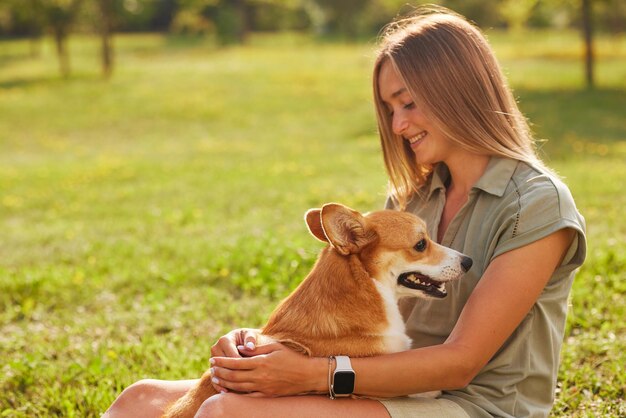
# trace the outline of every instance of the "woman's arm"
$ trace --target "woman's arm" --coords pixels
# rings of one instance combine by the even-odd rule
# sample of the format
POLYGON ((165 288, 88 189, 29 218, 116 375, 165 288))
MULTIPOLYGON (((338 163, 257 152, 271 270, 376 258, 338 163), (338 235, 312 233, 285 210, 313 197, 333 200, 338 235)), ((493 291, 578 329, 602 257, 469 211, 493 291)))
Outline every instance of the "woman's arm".
POLYGON ((492 261, 469 298, 452 332, 444 344, 385 356, 385 363, 380 359, 355 359, 357 378, 357 392, 375 396, 392 396, 436 390, 461 388, 466 386, 492 357, 521 322, 536 301, 566 252, 574 236, 572 230, 560 230, 540 240, 515 250, 502 254, 492 261))
MULTIPOLYGON (((468 300, 451 334, 444 344, 376 357, 351 359, 356 375, 355 393, 375 397, 390 397, 436 390, 461 388, 468 384, 502 345, 520 323, 536 301, 554 271, 559 265, 574 237, 574 230, 564 229, 528 245, 503 254, 492 261, 468 300)), ((326 359, 314 358, 310 359, 292 352, 278 344, 257 347, 259 355, 251 358, 230 358, 217 357, 213 359, 213 371, 221 387, 231 390, 253 392, 257 395, 282 396, 306 392, 320 392, 327 391, 328 364, 326 359)))

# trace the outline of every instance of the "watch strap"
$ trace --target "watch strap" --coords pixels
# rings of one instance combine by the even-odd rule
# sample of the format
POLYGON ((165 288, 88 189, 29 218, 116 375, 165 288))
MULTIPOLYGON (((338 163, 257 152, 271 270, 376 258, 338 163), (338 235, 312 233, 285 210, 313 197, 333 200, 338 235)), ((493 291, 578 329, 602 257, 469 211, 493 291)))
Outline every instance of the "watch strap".
POLYGON ((329 356, 329 398, 334 399, 337 397, 346 397, 351 395, 354 389, 353 386, 350 392, 340 393, 335 393, 335 380, 338 373, 346 372, 351 373, 354 379, 355 372, 352 368, 350 360, 348 356, 329 356), (332 374, 332 380, 331 377, 331 365, 334 358, 335 362, 335 368, 332 374))
POLYGON ((350 360, 351 359, 347 356, 335 356, 336 366, 335 371, 337 371, 342 370, 353 371, 350 360))

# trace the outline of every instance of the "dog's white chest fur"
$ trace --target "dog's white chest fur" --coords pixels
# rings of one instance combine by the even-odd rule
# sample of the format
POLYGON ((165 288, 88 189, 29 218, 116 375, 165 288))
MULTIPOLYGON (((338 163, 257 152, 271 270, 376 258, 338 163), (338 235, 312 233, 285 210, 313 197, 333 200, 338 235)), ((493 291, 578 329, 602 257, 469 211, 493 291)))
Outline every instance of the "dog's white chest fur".
POLYGON ((377 279, 372 279, 383 300, 385 310, 388 321, 388 327, 384 332, 384 337, 385 351, 389 353, 404 351, 409 349, 411 345, 411 340, 406 334, 405 329, 405 325, 398 308, 397 301, 393 290, 382 284, 377 279))

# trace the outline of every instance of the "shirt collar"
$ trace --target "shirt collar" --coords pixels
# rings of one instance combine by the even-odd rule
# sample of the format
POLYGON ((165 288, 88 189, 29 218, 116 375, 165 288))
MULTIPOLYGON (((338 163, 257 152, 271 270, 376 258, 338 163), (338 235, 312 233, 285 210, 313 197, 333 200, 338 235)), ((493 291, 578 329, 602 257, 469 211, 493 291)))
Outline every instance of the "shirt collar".
POLYGON ((492 157, 489 162, 485 171, 473 187, 474 188, 480 189, 488 193, 499 197, 503 196, 507 186, 509 183, 517 167, 519 161, 510 158, 492 157))
MULTIPOLYGON (((497 157, 493 156, 490 160, 483 174, 473 187, 484 191, 488 193, 499 197, 503 196, 507 186, 517 166, 518 161, 513 159, 497 157)), ((443 163, 439 163, 435 167, 431 176, 427 199, 429 199, 434 191, 440 189, 445 189, 445 185, 448 180, 450 175, 447 166, 443 163)))
POLYGON ((429 200, 433 192, 439 189, 445 189, 445 184, 448 180, 449 176, 449 171, 447 167, 444 163, 438 163, 434 168, 431 176, 430 177, 430 183, 427 198, 429 200))

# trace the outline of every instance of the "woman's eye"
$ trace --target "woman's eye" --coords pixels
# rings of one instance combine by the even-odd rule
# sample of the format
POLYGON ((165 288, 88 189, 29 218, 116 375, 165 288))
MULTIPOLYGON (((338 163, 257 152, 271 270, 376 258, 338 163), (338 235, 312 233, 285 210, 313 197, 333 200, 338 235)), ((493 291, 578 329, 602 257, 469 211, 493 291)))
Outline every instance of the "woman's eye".
POLYGON ((414 247, 415 250, 419 252, 423 252, 426 249, 427 245, 427 241, 424 239, 423 239, 419 241, 418 242, 414 247))
POLYGON ((410 109, 414 108, 415 104, 414 102, 411 102, 409 103, 405 105, 404 104, 404 109, 410 109))

